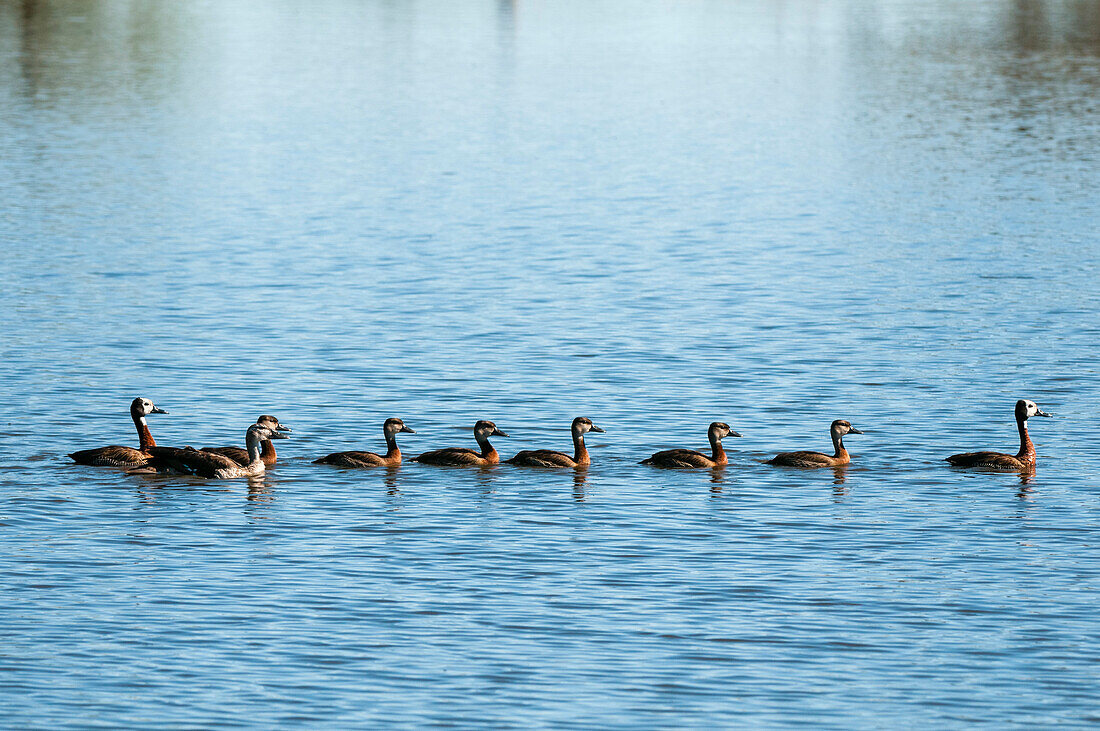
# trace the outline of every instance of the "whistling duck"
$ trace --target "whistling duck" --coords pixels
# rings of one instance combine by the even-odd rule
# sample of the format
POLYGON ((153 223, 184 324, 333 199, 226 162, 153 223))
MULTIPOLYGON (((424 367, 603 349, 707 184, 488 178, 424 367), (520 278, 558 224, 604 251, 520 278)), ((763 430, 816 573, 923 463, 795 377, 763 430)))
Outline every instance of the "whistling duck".
POLYGON ((728 436, 741 437, 739 433, 732 431, 728 424, 721 422, 712 422, 708 429, 708 436, 712 450, 712 456, 708 457, 704 454, 698 451, 687 449, 674 449, 657 452, 650 457, 642 461, 641 464, 665 468, 709 468, 720 467, 728 464, 728 459, 722 445, 722 439, 728 436))
POLYGON ((584 440, 584 434, 588 432, 604 433, 604 429, 597 427, 588 417, 576 417, 573 421, 571 427, 572 438, 574 446, 574 457, 561 452, 547 449, 520 451, 511 459, 505 460, 506 464, 533 467, 573 467, 586 466, 590 464, 590 458, 584 440))
POLYGON ((444 466, 489 466, 498 464, 500 460, 497 452, 487 439, 491 436, 508 437, 506 433, 500 431, 492 421, 480 420, 475 425, 473 430, 475 438, 482 450, 480 454, 470 449, 462 448, 446 448, 427 452, 415 457, 413 461, 431 465, 444 466))
POLYGON ((288 438, 285 432, 261 423, 250 425, 246 433, 246 443, 249 462, 242 466, 231 458, 222 454, 186 448, 156 447, 151 448, 151 457, 148 466, 130 471, 134 474, 144 474, 150 471, 164 471, 207 478, 220 479, 261 476, 266 472, 266 466, 261 456, 261 442, 265 439, 283 439, 288 438))
POLYGON ((1028 470, 1034 467, 1036 460, 1036 452, 1028 432, 1027 421, 1031 416, 1051 417, 1052 415, 1041 410, 1034 401, 1020 399, 1015 406, 1015 416, 1020 438, 1020 451, 1014 456, 1009 454, 989 451, 983 451, 957 454, 948 457, 944 460, 957 467, 973 467, 999 470, 1028 470))
POLYGON ((412 429, 405 425, 400 418, 389 418, 384 422, 383 431, 387 446, 387 452, 384 456, 372 452, 360 451, 349 451, 333 453, 313 461, 317 464, 327 464, 341 467, 356 468, 380 466, 395 466, 400 464, 402 460, 402 454, 396 442, 396 433, 417 433, 412 429))
POLYGON ((847 434, 863 434, 863 432, 855 428, 846 420, 836 420, 831 423, 830 431, 835 453, 831 456, 820 452, 806 451, 787 452, 778 454, 766 463, 771 465, 797 467, 812 467, 841 466, 850 463, 850 457, 842 442, 842 437, 847 434))
POLYGON ((78 451, 68 455, 78 464, 96 466, 133 467, 145 464, 149 458, 149 449, 156 446, 145 417, 149 414, 168 414, 164 410, 157 407, 148 399, 140 397, 133 400, 130 407, 130 413, 138 433, 140 445, 138 449, 125 446, 114 445, 78 451))
MULTIPOLYGON (((204 447, 199 451, 219 454, 232 460, 242 467, 247 466, 249 462, 248 455, 248 450, 237 447, 204 447)), ((260 457, 268 467, 274 467, 278 455, 275 454, 275 448, 270 439, 265 439, 260 444, 260 457)), ((269 414, 265 414, 255 421, 256 423, 276 431, 292 431, 290 427, 281 425, 278 418, 269 414)))

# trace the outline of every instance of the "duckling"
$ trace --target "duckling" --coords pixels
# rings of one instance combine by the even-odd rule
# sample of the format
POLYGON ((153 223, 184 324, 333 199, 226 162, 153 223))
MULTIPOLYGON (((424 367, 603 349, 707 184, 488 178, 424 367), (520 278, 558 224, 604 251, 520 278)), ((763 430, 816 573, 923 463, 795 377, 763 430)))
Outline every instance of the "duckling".
POLYGON ((257 423, 250 426, 246 433, 246 442, 249 461, 244 467, 226 455, 188 448, 155 447, 151 449, 151 457, 148 466, 129 471, 129 474, 146 474, 152 471, 194 475, 199 477, 217 479, 226 479, 261 476, 266 473, 266 466, 260 454, 260 443, 265 439, 283 439, 288 438, 286 434, 264 424, 257 423))
POLYGON ((465 466, 469 465, 488 466, 498 464, 500 460, 498 453, 488 440, 490 436, 508 437, 508 435, 497 428, 493 421, 481 420, 474 425, 474 436, 482 450, 480 454, 470 449, 462 448, 447 448, 426 452, 416 457, 411 461, 440 466, 465 466))
MULTIPOLYGON (((200 451, 218 454, 228 457, 241 466, 247 466, 250 462, 247 450, 239 447, 223 447, 219 448, 202 448, 200 451)), ((261 457, 267 468, 276 465, 277 455, 271 439, 264 439, 261 444, 261 457)), ((280 423, 277 417, 270 415, 262 415, 257 419, 256 423, 277 431, 292 432, 290 428, 280 423)))
POLYGON ((149 449, 156 446, 146 420, 147 414, 168 414, 165 410, 157 407, 148 399, 139 396, 133 400, 130 406, 130 414, 139 435, 139 448, 135 449, 131 447, 114 445, 77 451, 68 455, 78 464, 94 466, 135 467, 145 464, 150 458, 149 449))
POLYGON ((561 452, 546 449, 521 451, 510 459, 504 460, 506 464, 531 467, 578 467, 590 465, 590 458, 584 440, 584 434, 588 432, 604 433, 603 429, 597 426, 587 417, 577 417, 572 421, 571 430, 574 447, 574 457, 561 452))
POLYGON ((723 422, 712 422, 708 429, 708 436, 712 450, 712 456, 708 457, 704 454, 698 451, 687 449, 674 449, 657 452, 639 464, 650 465, 663 468, 709 468, 720 467, 728 464, 728 458, 722 446, 722 439, 728 436, 741 437, 739 433, 732 431, 730 426, 723 422))
POLYGON ((836 420, 831 423, 830 431, 835 451, 834 455, 828 455, 823 453, 810 451, 801 451, 780 453, 765 463, 770 465, 809 468, 829 466, 841 466, 850 463, 850 457, 842 442, 842 437, 847 434, 863 434, 863 432, 855 428, 846 420, 836 420))
POLYGON ((1015 416, 1020 438, 1020 451, 1014 456, 1009 454, 990 451, 984 451, 956 454, 944 459, 954 467, 981 468, 996 470, 1027 471, 1035 466, 1037 454, 1028 432, 1027 421, 1031 416, 1051 417, 1052 415, 1041 410, 1034 401, 1022 399, 1015 404, 1015 416))
POLYGON ((333 453, 313 461, 317 464, 328 464, 341 467, 355 468, 381 466, 395 466, 400 464, 402 460, 402 454, 396 443, 396 434, 402 432, 416 434, 414 430, 404 424, 400 418, 389 418, 384 422, 383 431, 387 445, 387 453, 383 456, 372 452, 356 451, 349 451, 333 453))

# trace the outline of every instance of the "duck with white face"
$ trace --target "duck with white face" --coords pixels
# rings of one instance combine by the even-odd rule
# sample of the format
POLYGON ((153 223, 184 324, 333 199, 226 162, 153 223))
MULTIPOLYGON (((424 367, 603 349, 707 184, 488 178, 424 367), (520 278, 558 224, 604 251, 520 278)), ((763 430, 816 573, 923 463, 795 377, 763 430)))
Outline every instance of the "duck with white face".
POLYGON ((690 469, 723 467, 728 464, 728 457, 722 445, 722 440, 727 437, 742 437, 739 433, 732 431, 731 427, 725 422, 712 422, 708 428, 708 438, 710 442, 712 453, 709 457, 701 452, 688 449, 675 449, 660 451, 641 462, 641 464, 670 469, 690 469))
POLYGON ((130 413, 139 437, 139 448, 115 445, 78 451, 68 455, 78 464, 94 466, 129 467, 137 467, 146 463, 150 456, 149 449, 156 446, 145 417, 150 414, 167 414, 166 410, 156 407, 152 401, 146 398, 138 397, 133 400, 130 406, 130 413))
MULTIPOLYGON (((218 454, 228 457, 242 466, 249 465, 249 457, 246 448, 234 447, 202 448, 200 451, 218 454)), ((275 465, 277 460, 277 455, 271 439, 264 439, 261 443, 261 458, 265 464, 269 468, 275 465)), ((292 432, 290 428, 280 423, 279 419, 272 415, 262 415, 257 419, 256 423, 277 431, 292 432)))
POLYGON ((493 436, 508 437, 506 433, 498 429, 492 421, 480 420, 474 424, 474 437, 481 449, 480 453, 466 448, 446 448, 427 452, 415 457, 412 461, 438 466, 491 466, 500 463, 499 455, 489 441, 489 437, 493 436))
POLYGON ((1028 419, 1035 416, 1050 418, 1052 415, 1041 410, 1035 402, 1021 398, 1015 405, 1015 417, 1020 439, 1020 449, 1016 455, 991 451, 984 451, 964 453, 949 456, 944 460, 956 467, 1006 471, 1028 471, 1034 468, 1037 456, 1034 446, 1030 438, 1027 425, 1028 419))
POLYGON ((359 468, 385 466, 394 467, 401 464, 402 455, 396 441, 396 433, 416 433, 413 429, 405 425, 400 418, 388 418, 383 425, 383 431, 387 446, 387 451, 385 455, 381 455, 366 451, 349 451, 333 453, 313 461, 317 464, 325 464, 347 468, 359 468))
POLYGON ((545 449, 521 451, 504 463, 519 466, 553 468, 570 468, 583 467, 589 465, 591 461, 584 439, 584 434, 591 432, 604 433, 604 429, 597 426, 587 417, 576 417, 572 422, 571 431, 574 448, 574 456, 557 451, 545 449))
POLYGON ((848 434, 864 434, 861 430, 855 428, 846 420, 837 420, 832 422, 830 432, 834 448, 834 454, 830 455, 819 452, 809 451, 800 451, 781 453, 765 463, 776 466, 808 468, 844 466, 850 463, 850 457, 843 444, 842 437, 848 434))
POLYGON ((266 439, 288 439, 286 432, 263 424, 257 423, 250 426, 246 433, 248 464, 242 465, 224 455, 190 448, 155 447, 151 449, 151 458, 146 466, 129 472, 135 474, 147 474, 151 472, 162 472, 189 475, 212 479, 229 479, 260 476, 266 473, 266 466, 261 456, 261 442, 266 439))

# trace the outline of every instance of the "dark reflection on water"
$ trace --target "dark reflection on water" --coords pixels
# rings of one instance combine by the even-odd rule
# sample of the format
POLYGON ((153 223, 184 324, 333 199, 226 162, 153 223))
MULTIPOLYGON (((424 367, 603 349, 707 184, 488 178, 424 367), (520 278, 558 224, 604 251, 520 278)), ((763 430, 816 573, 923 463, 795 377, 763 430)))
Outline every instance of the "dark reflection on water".
POLYGON ((622 3, 471 2, 171 3, 106 0, 0 3, 0 312, 0 531, 6 723, 17 727, 138 726, 682 726, 943 727, 978 718, 999 728, 1082 725, 1094 715, 1097 586, 1096 375, 1100 212, 1100 7, 1094 1, 622 3), (141 393, 172 412, 150 425, 161 445, 230 443, 258 413, 275 413, 295 428, 272 472, 250 483, 129 475, 68 464, 71 449, 134 440, 125 404, 141 393), (377 448, 377 424, 398 415, 418 431, 409 453, 469 441, 472 421, 490 417, 513 436, 497 445, 503 456, 561 441, 563 424, 582 413, 606 428, 588 469, 331 469, 310 461, 335 450, 377 448), (965 450, 1016 450, 1012 403, 1026 395, 1058 415, 1032 428, 1041 459, 1035 475, 952 471, 942 457, 965 450), (762 462, 786 445, 820 445, 832 418, 873 426, 847 470, 775 470, 762 462), (667 444, 690 444, 716 418, 743 432, 725 470, 649 470, 637 461, 667 444))

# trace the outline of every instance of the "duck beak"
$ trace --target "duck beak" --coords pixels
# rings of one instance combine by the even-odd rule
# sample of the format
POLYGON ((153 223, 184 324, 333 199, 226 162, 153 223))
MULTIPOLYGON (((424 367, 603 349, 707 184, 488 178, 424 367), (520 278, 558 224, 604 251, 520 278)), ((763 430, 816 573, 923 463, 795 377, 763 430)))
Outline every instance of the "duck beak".
POLYGON ((597 426, 593 425, 589 428, 591 432, 601 433, 605 433, 605 430, 597 426))
POLYGON ((1038 416, 1045 417, 1052 417, 1052 414, 1038 410, 1037 411, 1036 415, 1038 416))
POLYGON ((400 432, 411 433, 416 433, 413 429, 407 426, 403 426, 400 430, 400 432))
POLYGON ((274 428, 278 431, 292 432, 292 429, 284 425, 280 424, 279 424, 274 428))
MULTIPOLYGON (((269 438, 272 439, 285 439, 290 438, 282 431, 272 431, 272 432, 269 438)), ((284 430, 289 432, 289 429, 284 430)))
POLYGON ((509 435, 505 433, 497 428, 493 431, 491 435, 494 436, 508 437, 509 435))
POLYGON ((860 434, 864 434, 864 432, 860 430, 853 427, 849 427, 849 433, 860 434))
POLYGON ((739 438, 743 436, 743 435, 739 433, 734 431, 730 431, 727 436, 733 437, 737 437, 739 438))
POLYGON ((170 413, 158 407, 154 407, 151 412, 152 413, 167 414, 170 413))

